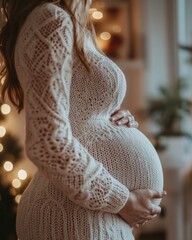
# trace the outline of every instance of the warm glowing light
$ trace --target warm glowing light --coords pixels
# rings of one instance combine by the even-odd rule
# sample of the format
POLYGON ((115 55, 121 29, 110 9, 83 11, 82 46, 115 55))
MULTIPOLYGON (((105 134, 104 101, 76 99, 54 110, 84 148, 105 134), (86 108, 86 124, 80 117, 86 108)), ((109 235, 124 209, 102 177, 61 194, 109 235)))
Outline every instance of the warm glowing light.
POLYGON ((111 34, 108 32, 102 32, 100 35, 100 37, 101 39, 106 41, 110 39, 111 38, 111 34))
POLYGON ((18 176, 20 180, 23 180, 27 178, 27 172, 24 170, 22 169, 18 171, 18 176))
POLYGON ((14 188, 19 188, 21 185, 21 181, 18 179, 13 179, 12 184, 14 188))
POLYGON ((1 126, 0 127, 0 137, 2 137, 6 134, 6 130, 5 127, 1 126))
POLYGON ((3 166, 5 170, 5 171, 10 172, 8 171, 12 171, 13 167, 13 166, 12 162, 8 161, 6 161, 3 166))
POLYGON ((9 114, 11 110, 11 107, 7 104, 3 104, 1 107, 1 112, 5 115, 9 114))
POLYGON ((19 194, 15 196, 15 200, 17 204, 19 203, 22 195, 19 194))
POLYGON ((114 25, 112 28, 113 32, 118 33, 120 33, 122 29, 121 28, 119 25, 114 25))
POLYGON ((4 151, 3 150, 3 146, 4 145, 0 144, 0 152, 4 151))
POLYGON ((100 11, 94 11, 92 14, 93 18, 98 20, 103 18, 103 13, 100 11))

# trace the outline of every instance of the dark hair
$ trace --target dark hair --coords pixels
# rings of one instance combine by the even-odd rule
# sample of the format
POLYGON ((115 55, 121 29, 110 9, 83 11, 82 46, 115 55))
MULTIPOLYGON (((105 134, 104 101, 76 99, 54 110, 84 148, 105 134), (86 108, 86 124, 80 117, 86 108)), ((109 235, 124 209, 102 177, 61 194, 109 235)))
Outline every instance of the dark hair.
MULTIPOLYGON (((1 67, 0 72, 0 81, 3 81, 3 85, 1 93, 2 100, 4 101, 6 92, 7 92, 9 98, 12 103, 17 109, 19 113, 23 109, 24 105, 24 93, 19 81, 16 71, 14 61, 14 52, 15 46, 19 32, 25 21, 27 17, 35 7, 42 4, 52 2, 50 3, 54 3, 67 10, 71 16, 74 25, 74 29, 76 28, 76 20, 74 15, 70 9, 65 2, 65 0, 6 0, 2 0, 2 13, 6 21, 0 33, 0 51, 4 60, 0 67, 1 67)), ((74 30, 74 40, 75 38, 74 46, 76 50, 78 56, 85 66, 87 70, 89 70, 88 63, 84 54, 83 47, 78 46, 76 40, 76 31, 74 30)), ((90 22, 87 22, 87 27, 88 25, 89 30, 94 31, 92 26, 90 22)))

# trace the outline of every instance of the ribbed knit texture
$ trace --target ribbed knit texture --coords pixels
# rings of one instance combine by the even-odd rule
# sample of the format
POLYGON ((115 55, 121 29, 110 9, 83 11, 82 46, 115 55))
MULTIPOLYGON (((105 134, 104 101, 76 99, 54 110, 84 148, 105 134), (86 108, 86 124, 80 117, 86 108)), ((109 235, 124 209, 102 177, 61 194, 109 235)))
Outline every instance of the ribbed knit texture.
POLYGON ((46 3, 34 9, 27 19, 19 35, 15 50, 15 63, 17 74, 25 94, 26 130, 26 152, 30 160, 38 167, 38 171, 25 191, 18 206, 17 219, 17 233, 20 240, 130 240, 134 239, 131 227, 116 214, 125 204, 129 196, 129 190, 144 188, 163 190, 163 178, 161 166, 158 156, 149 140, 138 130, 112 124, 109 119, 111 114, 120 107, 126 92, 126 81, 124 75, 117 65, 97 50, 89 38, 86 52, 90 59, 90 73, 86 71, 84 66, 77 56, 74 50, 73 24, 69 15, 66 11, 51 3, 46 3))

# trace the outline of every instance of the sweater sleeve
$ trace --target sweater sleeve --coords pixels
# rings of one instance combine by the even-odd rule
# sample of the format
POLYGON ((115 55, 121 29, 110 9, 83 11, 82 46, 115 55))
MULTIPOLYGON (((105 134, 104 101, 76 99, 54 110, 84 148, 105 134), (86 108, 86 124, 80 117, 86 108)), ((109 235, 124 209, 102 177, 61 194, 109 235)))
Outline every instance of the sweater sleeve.
POLYGON ((25 87, 26 135, 26 153, 29 158, 47 178, 71 200, 85 208, 92 210, 98 210, 107 212, 116 213, 125 205, 129 195, 129 189, 112 176, 104 167, 102 163, 95 159, 89 153, 73 135, 69 120, 69 108, 70 86, 72 74, 73 48, 73 25, 70 17, 68 13, 58 7, 47 9, 49 18, 40 25, 40 19, 46 14, 42 11, 40 17, 36 16, 31 32, 27 32, 22 40, 22 45, 24 49, 21 55, 22 64, 26 72, 25 87))

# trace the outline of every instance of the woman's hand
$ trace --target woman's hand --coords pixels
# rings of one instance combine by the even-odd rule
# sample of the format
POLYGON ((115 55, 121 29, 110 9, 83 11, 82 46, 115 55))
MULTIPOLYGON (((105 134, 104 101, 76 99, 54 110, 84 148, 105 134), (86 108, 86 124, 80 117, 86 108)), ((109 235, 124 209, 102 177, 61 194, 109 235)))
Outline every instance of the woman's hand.
POLYGON ((153 199, 163 198, 167 193, 164 191, 160 192, 147 189, 138 189, 140 190, 135 190, 131 192, 130 193, 129 198, 126 204, 118 213, 131 227, 137 227, 141 226, 158 215, 161 211, 161 207, 159 206, 154 205, 151 201, 153 199))
POLYGON ((119 109, 121 110, 118 110, 112 114, 110 120, 115 124, 119 126, 122 125, 126 125, 128 127, 138 128, 138 123, 135 119, 133 115, 127 110, 119 109))

